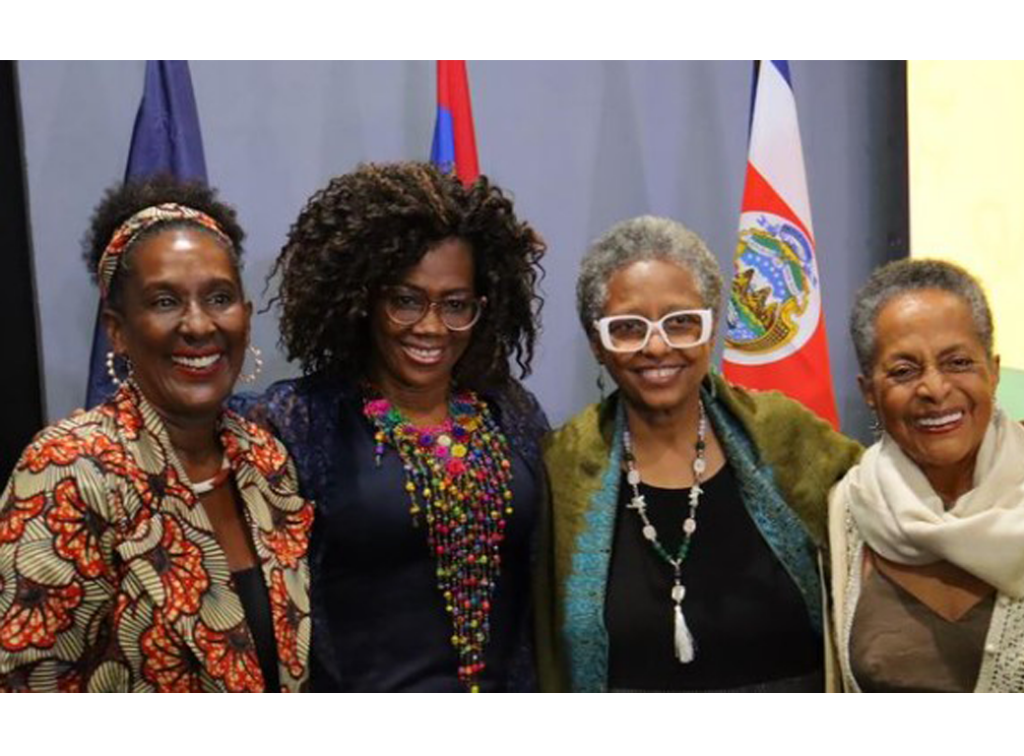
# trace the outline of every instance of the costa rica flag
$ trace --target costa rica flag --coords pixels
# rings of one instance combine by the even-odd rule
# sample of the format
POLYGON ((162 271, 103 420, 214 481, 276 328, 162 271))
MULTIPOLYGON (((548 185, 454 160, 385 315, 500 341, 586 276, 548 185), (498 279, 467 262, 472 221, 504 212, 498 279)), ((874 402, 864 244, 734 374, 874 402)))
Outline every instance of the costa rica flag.
POLYGON ((431 152, 431 162, 446 172, 454 171, 460 180, 468 186, 479 176, 479 170, 468 80, 465 61, 437 61, 437 116, 431 152))
POLYGON ((748 156, 732 282, 726 317, 727 323, 722 372, 732 382, 755 389, 776 389, 799 401, 837 428, 839 424, 833 391, 814 236, 798 120, 789 67, 787 61, 762 61, 755 71, 748 156))

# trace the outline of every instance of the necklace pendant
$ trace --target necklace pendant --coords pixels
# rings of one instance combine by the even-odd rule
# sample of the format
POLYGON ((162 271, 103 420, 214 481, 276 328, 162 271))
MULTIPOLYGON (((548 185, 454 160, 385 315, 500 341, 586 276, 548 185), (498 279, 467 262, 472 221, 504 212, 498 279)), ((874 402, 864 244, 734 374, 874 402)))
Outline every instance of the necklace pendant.
POLYGON ((677 571, 674 584, 671 591, 671 597, 674 604, 673 610, 674 626, 674 650, 676 659, 681 663, 686 664, 692 662, 695 657, 695 642, 686 622, 681 605, 686 593, 686 589, 679 581, 679 576, 677 571))
POLYGON ((633 509, 643 513, 646 509, 646 503, 644 495, 636 495, 631 499, 631 503, 627 507, 633 509))
MULTIPOLYGON (((693 661, 695 657, 695 641, 686 623, 680 604, 676 603, 674 610, 674 648, 676 659, 683 664, 687 664, 693 661)), ((675 586, 679 589, 683 586, 675 586)))

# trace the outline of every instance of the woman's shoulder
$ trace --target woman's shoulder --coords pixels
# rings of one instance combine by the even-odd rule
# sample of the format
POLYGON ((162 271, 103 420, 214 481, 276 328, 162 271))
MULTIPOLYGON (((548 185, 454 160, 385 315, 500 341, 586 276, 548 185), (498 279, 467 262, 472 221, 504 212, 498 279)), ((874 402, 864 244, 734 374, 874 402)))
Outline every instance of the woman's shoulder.
POLYGON ((550 430, 547 416, 536 396, 519 381, 513 379, 496 390, 482 393, 485 399, 495 406, 500 415, 500 421, 504 424, 510 424, 521 426, 525 429, 535 431, 538 437, 550 430))
POLYGON ((80 457, 88 457, 99 452, 100 447, 95 440, 100 437, 111 439, 117 436, 119 426, 128 426, 137 432, 143 423, 140 416, 135 423, 114 403, 100 404, 88 411, 78 411, 41 429, 23 451, 22 461, 44 458, 70 462, 80 457))
POLYGON ((544 442, 545 454, 556 452, 574 447, 581 443, 588 443, 593 442, 600 437, 600 433, 603 403, 592 403, 567 420, 560 426, 549 434, 544 442))
POLYGON ((766 425, 772 432, 786 426, 789 430, 814 429, 824 431, 831 428, 829 423, 808 409, 805 405, 777 390, 757 390, 730 383, 720 376, 716 375, 712 378, 715 397, 719 399, 746 424, 755 423, 766 425))
POLYGON ((828 509, 829 527, 831 532, 834 526, 840 526, 845 525, 849 511, 852 481, 858 466, 854 465, 842 478, 833 485, 828 494, 828 509))
POLYGON ((546 437, 544 444, 544 457, 547 467, 551 470, 581 469, 595 476, 607 466, 611 449, 612 427, 617 393, 606 399, 587 406, 546 437))
POLYGON ((726 408, 742 425, 761 452, 771 449, 790 454, 803 455, 815 449, 832 457, 841 456, 844 462, 843 471, 856 462, 863 450, 859 442, 840 433, 829 423, 814 413, 801 403, 776 390, 765 391, 749 389, 727 382, 719 376, 713 376, 714 399, 726 408))
POLYGON ((284 449, 283 444, 266 425, 257 422, 227 406, 224 411, 222 419, 222 427, 231 437, 235 443, 241 443, 244 448, 272 446, 284 449))
MULTIPOLYGON (((105 487, 104 478, 107 473, 123 476, 128 468, 127 461, 130 454, 124 443, 125 429, 119 429, 118 418, 123 423, 129 422, 117 413, 112 403, 98 406, 88 411, 79 411, 40 430, 23 451, 10 476, 7 490, 12 501, 29 493, 36 494, 57 487, 71 487, 82 497, 97 506, 102 505, 106 497, 102 492, 105 487)), ((128 425, 136 431, 142 426, 128 425)))
POLYGON ((285 439, 305 437, 310 431, 315 418, 335 416, 331 410, 346 392, 345 385, 319 374, 312 374, 297 378, 282 380, 274 383, 261 393, 243 392, 233 395, 227 402, 228 409, 249 421, 269 430, 276 435, 285 439))
POLYGON ((716 375, 713 379, 714 393, 712 415, 726 425, 725 440, 738 450, 749 449, 756 464, 769 470, 773 481, 788 504, 796 513, 816 542, 821 543, 826 536, 825 524, 828 492, 858 460, 863 450, 858 442, 843 435, 798 402, 776 391, 755 391, 732 385, 716 375))
POLYGON ((523 454, 531 467, 540 468, 541 447, 542 439, 550 429, 546 414, 535 396, 518 381, 513 379, 495 390, 481 392, 482 398, 487 402, 500 428, 514 447, 523 454))

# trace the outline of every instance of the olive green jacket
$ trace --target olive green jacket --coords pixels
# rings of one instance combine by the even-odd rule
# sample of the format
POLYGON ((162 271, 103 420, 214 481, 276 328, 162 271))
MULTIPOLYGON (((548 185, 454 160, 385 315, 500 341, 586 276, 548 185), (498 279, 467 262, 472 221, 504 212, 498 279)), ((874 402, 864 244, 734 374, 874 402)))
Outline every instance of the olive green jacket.
MULTIPOLYGON (((537 583, 535 587, 540 685, 544 691, 606 689, 608 642, 603 620, 605 593, 621 472, 621 421, 617 421, 619 396, 615 394, 600 404, 591 405, 546 439, 544 453, 551 503, 542 530, 537 583)), ((701 390, 709 418, 738 479, 745 506, 755 523, 800 590, 813 623, 820 629, 824 618, 817 550, 827 546, 827 492, 859 458, 862 448, 796 402, 777 392, 751 392, 727 383, 715 374, 705 380, 701 390)))

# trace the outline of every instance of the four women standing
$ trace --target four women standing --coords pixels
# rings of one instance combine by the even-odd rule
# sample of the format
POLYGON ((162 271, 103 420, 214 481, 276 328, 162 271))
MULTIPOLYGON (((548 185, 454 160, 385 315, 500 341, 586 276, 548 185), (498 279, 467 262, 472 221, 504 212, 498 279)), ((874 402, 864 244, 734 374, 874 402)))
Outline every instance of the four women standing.
POLYGON ((0 502, 0 687, 7 690, 296 690, 305 684, 312 625, 311 677, 315 690, 522 691, 544 689, 798 691, 829 686, 830 644, 820 556, 831 530, 834 607, 843 681, 849 689, 1020 689, 1024 684, 1016 617, 1024 603, 1022 429, 992 409, 999 360, 993 354, 991 317, 976 281, 942 263, 903 263, 878 271, 862 294, 852 322, 865 399, 880 417, 885 435, 835 489, 826 524, 827 492, 857 460, 862 449, 788 398, 731 387, 709 369, 723 286, 715 261, 698 237, 674 221, 644 216, 616 225, 586 253, 576 291, 580 319, 595 356, 618 391, 546 438, 545 415, 512 373, 528 374, 538 327, 537 277, 545 245, 486 177, 469 187, 425 164, 364 165, 312 196, 277 261, 282 343, 305 375, 233 403, 280 438, 296 462, 265 432, 222 407, 245 360, 250 314, 238 272, 241 235, 232 213, 204 189, 158 180, 115 191, 97 211, 89 260, 102 289, 113 371, 128 372, 114 401, 43 431, 23 457, 0 502), (311 589, 304 559, 312 522, 311 589))

